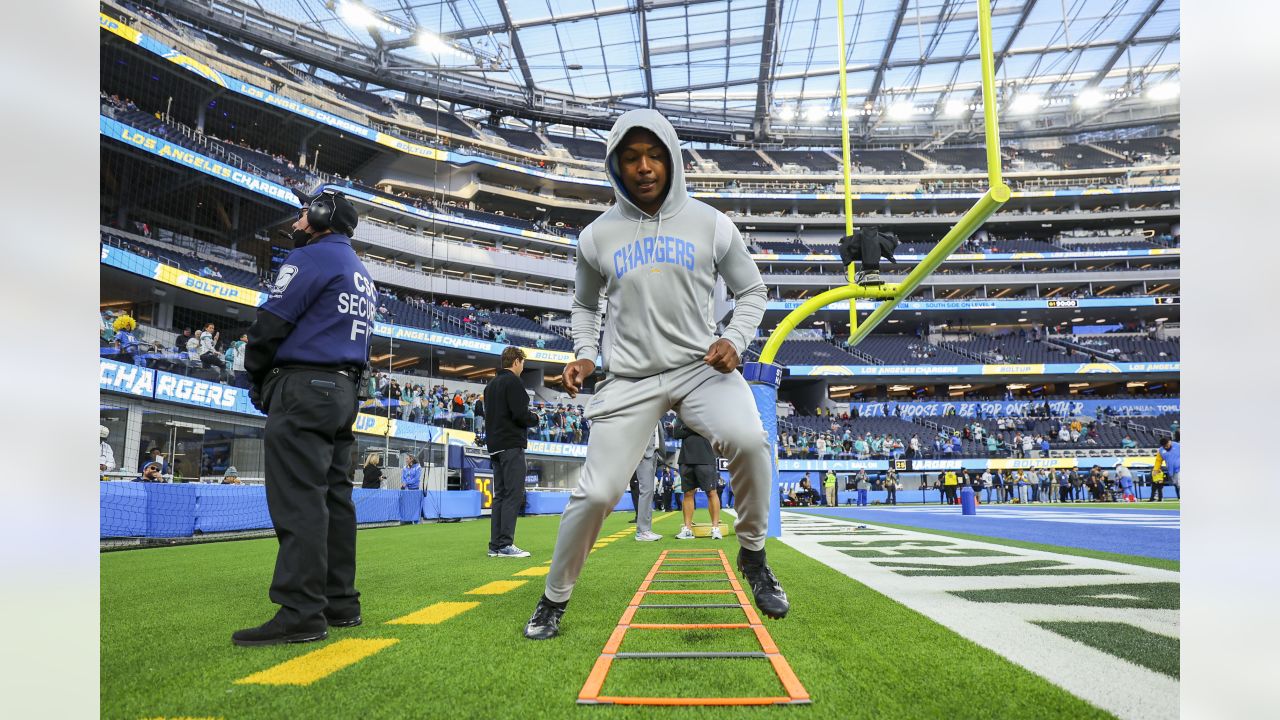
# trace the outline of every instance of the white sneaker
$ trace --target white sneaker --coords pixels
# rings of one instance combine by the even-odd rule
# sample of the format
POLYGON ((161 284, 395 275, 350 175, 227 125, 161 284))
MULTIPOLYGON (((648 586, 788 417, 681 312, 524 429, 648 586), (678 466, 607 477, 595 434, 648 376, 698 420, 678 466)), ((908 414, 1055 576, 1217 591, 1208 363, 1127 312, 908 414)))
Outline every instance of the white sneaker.
POLYGON ((710 537, 714 540, 719 540, 723 539, 720 527, 716 526, 711 529, 710 537))
POLYGON ((638 542, 653 542, 662 539, 662 535, 654 533, 649 531, 635 533, 635 540, 638 542))
POLYGON ((687 526, 682 526, 681 531, 675 536, 677 540, 678 539, 683 540, 694 539, 695 537, 691 529, 687 526))

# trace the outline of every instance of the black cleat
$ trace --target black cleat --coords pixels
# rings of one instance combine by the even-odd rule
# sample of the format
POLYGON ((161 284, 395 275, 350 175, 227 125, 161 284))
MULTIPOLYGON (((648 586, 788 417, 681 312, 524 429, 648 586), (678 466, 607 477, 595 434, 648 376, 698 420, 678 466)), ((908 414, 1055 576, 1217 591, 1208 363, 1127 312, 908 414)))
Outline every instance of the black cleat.
POLYGON ((260 626, 236 631, 232 636, 233 643, 240 646, 262 646, 279 644, 312 642, 327 639, 327 624, 322 620, 315 621, 288 628, 275 617, 260 626))
POLYGON ((740 547, 737 564, 738 569, 751 587, 757 608, 766 616, 773 619, 781 619, 786 616, 790 608, 788 597, 771 570, 767 564, 764 550, 753 551, 740 547))
POLYGON ((531 618, 526 626, 524 633, 525 637, 532 640, 542 640, 554 638, 559 634, 559 623, 568 603, 555 603, 547 599, 544 594, 540 599, 531 618))

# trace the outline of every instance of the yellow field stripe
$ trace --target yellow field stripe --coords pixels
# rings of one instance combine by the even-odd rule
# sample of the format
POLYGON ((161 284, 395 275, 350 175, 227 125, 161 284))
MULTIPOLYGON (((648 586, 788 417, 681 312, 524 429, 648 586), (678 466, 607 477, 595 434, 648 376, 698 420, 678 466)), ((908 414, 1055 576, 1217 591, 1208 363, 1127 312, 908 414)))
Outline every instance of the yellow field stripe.
POLYGON ((236 681, 235 684, 293 685, 303 686, 308 685, 397 643, 397 639, 345 639, 236 681))
POLYGON ((550 567, 544 566, 534 566, 515 573, 515 576, 523 576, 536 577, 548 575, 550 567))
POLYGON ((385 624, 430 625, 439 624, 478 606, 480 602, 438 602, 407 615, 389 621, 385 624))
POLYGON ((520 587, 529 582, 524 580, 516 581, 494 581, 465 592, 464 594, 471 595, 498 595, 503 594, 520 587))

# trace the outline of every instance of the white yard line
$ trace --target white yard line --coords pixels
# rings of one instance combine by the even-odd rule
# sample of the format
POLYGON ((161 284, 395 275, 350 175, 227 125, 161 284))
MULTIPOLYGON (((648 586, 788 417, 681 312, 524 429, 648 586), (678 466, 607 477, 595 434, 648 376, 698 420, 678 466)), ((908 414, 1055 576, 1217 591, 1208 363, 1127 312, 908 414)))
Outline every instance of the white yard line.
MULTIPOLYGON (((1124 622, 1164 636, 1179 637, 1179 610, 976 602, 954 595, 954 591, 1179 582, 1178 572, 1117 562, 1007 546, 874 525, 862 520, 841 521, 784 511, 784 543, 1041 676, 1081 698, 1125 720, 1160 720, 1179 717, 1179 681, 1069 639, 1036 625, 1035 621, 1085 621, 1124 622), (1108 570, 1117 574, 993 576, 905 576, 875 562, 961 567, 1041 559, 1058 561, 1061 569, 1108 570), (1009 554, 995 557, 893 557, 894 547, 881 547, 889 557, 852 557, 822 543, 858 540, 858 533, 849 534, 849 528, 861 524, 880 534, 866 534, 864 543, 882 540, 947 541, 949 546, 913 546, 944 550, 985 549, 1009 554)), ((1032 514, 1013 512, 1017 518, 1032 514)), ((1115 594, 1109 588, 1098 593, 1115 594)))

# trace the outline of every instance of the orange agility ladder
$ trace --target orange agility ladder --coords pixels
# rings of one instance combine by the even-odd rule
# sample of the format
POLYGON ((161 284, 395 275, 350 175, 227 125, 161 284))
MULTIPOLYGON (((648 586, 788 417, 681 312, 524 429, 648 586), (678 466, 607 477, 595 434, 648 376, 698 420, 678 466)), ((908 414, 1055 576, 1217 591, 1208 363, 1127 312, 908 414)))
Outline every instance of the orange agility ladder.
POLYGON ((591 671, 578 697, 577 703, 661 706, 729 706, 807 704, 811 702, 810 697, 780 652, 742 588, 723 550, 664 550, 633 597, 591 671), (787 696, 727 697, 663 697, 601 696, 600 692, 614 660, 633 659, 717 659, 722 658, 756 658, 769 660, 787 696), (759 652, 618 652, 629 629, 656 630, 752 630, 761 647, 759 652), (744 612, 746 623, 632 623, 633 617, 641 607, 646 609, 717 608, 738 608, 744 612), (646 595, 733 595, 737 602, 695 604, 640 604, 646 595), (673 590, 649 589, 653 583, 671 583, 724 582, 728 580, 732 589, 696 590, 673 590), (702 553, 698 556, 667 557, 678 553, 702 553), (678 578, 658 578, 657 575, 682 576, 678 578), (715 566, 719 569, 685 569, 691 567, 708 568, 715 566), (693 578, 683 576, 718 576, 693 578))

